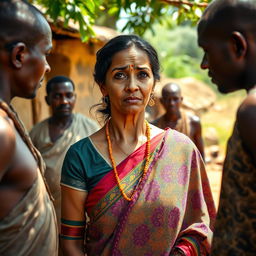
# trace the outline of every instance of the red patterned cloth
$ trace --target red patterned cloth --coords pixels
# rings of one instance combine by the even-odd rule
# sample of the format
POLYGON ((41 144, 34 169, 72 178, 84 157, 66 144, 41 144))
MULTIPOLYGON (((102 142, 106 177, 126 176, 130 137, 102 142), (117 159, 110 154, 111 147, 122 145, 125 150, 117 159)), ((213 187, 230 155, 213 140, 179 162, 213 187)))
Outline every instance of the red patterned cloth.
POLYGON ((86 205, 86 210, 90 218, 87 230, 86 255, 117 255, 121 256, 140 255, 171 255, 175 247, 179 247, 183 250, 195 251, 199 255, 207 255, 210 251, 213 223, 215 216, 215 208, 203 162, 198 151, 188 137, 169 128, 164 135, 156 137, 151 140, 152 149, 149 169, 144 180, 139 181, 143 169, 145 158, 145 144, 117 166, 117 170, 128 195, 135 188, 136 190, 133 200, 129 202, 122 197, 114 179, 113 172, 109 172, 89 193, 86 205), (187 242, 188 248, 184 247, 187 242), (195 243, 190 242, 192 238, 195 243))

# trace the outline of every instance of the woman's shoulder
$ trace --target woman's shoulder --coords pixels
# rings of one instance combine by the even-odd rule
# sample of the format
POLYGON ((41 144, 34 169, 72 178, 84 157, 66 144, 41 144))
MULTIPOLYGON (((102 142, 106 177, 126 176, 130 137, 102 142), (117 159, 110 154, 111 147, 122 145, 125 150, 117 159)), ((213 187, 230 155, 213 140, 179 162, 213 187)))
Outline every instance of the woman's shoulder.
POLYGON ((84 137, 86 138, 83 138, 79 140, 70 146, 68 151, 71 152, 79 152, 84 151, 85 148, 89 147, 91 143, 90 144, 90 140, 89 137, 84 137))
POLYGON ((182 133, 168 127, 164 129, 159 128, 151 124, 150 126, 151 130, 151 137, 154 137, 158 135, 158 134, 165 133, 165 135, 166 139, 173 140, 177 141, 177 142, 189 144, 193 143, 190 138, 186 135, 182 133))
POLYGON ((183 147, 193 149, 195 146, 194 142, 186 135, 180 132, 170 128, 166 128, 165 130, 166 134, 166 141, 171 145, 176 144, 174 145, 179 145, 179 147, 183 147))
POLYGON ((92 144, 98 145, 105 144, 106 142, 105 128, 103 127, 101 128, 97 131, 89 136, 90 140, 94 143, 92 144))

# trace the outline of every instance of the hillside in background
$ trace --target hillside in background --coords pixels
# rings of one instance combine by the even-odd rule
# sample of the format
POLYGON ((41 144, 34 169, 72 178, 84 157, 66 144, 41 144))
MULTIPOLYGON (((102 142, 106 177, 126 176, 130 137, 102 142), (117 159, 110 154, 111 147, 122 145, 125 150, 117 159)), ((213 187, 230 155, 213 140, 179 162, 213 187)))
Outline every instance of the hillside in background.
POLYGON ((221 153, 223 154, 225 153, 226 145, 228 139, 231 134, 233 127, 235 119, 237 109, 240 104, 245 96, 245 91, 239 91, 230 94, 224 95, 217 94, 217 99, 213 107, 206 112, 201 115, 201 119, 203 130, 203 135, 205 139, 206 146, 210 146, 210 141, 207 141, 207 133, 211 132, 212 128, 215 129, 221 153))

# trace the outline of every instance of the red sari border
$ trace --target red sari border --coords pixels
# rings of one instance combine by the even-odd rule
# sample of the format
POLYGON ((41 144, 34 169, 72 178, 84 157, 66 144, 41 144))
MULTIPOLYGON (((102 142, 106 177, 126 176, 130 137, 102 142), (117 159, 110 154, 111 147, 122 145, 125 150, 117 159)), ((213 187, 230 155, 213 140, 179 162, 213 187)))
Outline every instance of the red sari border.
MULTIPOLYGON (((86 202, 86 206, 87 210, 90 209, 99 201, 112 189, 117 185, 113 170, 112 168, 111 171, 107 173, 89 193, 86 202)), ((146 143, 144 143, 130 155, 125 159, 117 166, 117 170, 120 180, 121 180, 127 176, 134 168, 135 167, 144 160, 145 156, 145 151, 146 143)), ((162 139, 165 132, 162 132, 151 139, 150 144, 150 155, 156 148, 156 147, 162 139)))

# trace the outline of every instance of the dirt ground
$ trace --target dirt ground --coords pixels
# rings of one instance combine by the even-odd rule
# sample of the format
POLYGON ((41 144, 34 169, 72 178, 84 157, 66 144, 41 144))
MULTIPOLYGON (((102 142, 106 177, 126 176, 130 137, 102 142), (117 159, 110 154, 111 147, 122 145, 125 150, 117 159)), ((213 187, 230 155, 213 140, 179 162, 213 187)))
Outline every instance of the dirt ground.
POLYGON ((208 177, 213 195, 213 198, 217 209, 219 202, 219 197, 221 185, 222 171, 222 166, 223 165, 210 163, 211 164, 206 164, 206 168, 208 177))

